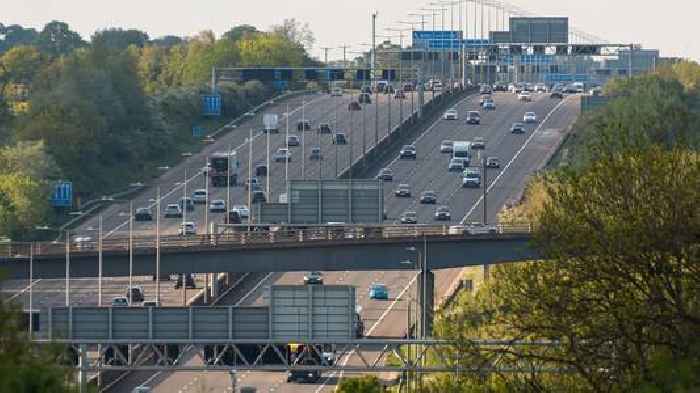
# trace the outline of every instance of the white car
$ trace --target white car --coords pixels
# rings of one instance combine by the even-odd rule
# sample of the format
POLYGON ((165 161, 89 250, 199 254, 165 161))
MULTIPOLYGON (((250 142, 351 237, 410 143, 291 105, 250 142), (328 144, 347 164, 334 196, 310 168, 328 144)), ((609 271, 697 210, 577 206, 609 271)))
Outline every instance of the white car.
POLYGON ((231 211, 233 212, 237 212, 240 218, 249 218, 250 213, 249 208, 245 205, 234 205, 231 211))
POLYGON ((445 120, 458 120, 458 114, 457 110, 453 108, 448 110, 444 113, 443 118, 445 120))
POLYGON ((536 123, 537 121, 537 115, 533 112, 526 112, 523 118, 523 121, 526 123, 536 123))
POLYGON ((444 140, 446 141, 442 141, 440 149, 441 153, 453 153, 453 150, 454 142, 449 140, 444 140))
POLYGON ((207 190, 205 189, 198 189, 194 191, 192 195, 192 199, 195 204, 201 204, 206 203, 207 199, 207 190))
POLYGON ((533 99, 532 98, 530 92, 523 90, 518 94, 518 98, 520 101, 529 102, 533 99))
POLYGON ((197 227, 195 223, 194 222, 188 221, 188 222, 181 223, 177 233, 181 236, 196 235, 197 231, 197 227))
POLYGON ((342 96, 343 94, 343 90, 339 88, 334 88, 331 92, 331 96, 342 96))
POLYGON ((223 200, 214 200, 210 202, 209 211, 212 213, 225 213, 226 211, 226 202, 223 200))
POLYGON ((471 146, 472 149, 485 149, 486 145, 486 139, 482 137, 474 137, 471 146))

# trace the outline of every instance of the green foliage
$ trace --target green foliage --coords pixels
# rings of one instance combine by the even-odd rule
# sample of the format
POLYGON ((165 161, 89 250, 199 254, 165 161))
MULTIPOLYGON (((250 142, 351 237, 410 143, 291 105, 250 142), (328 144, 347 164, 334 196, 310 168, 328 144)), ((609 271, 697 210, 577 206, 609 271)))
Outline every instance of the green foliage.
POLYGON ((20 311, 10 303, 0 301, 0 392, 65 393, 72 391, 66 386, 66 382, 71 374, 70 369, 61 365, 59 348, 41 347, 30 344, 27 338, 27 331, 21 328, 20 319, 20 311))
POLYGON ((342 379, 337 389, 336 389, 338 393, 381 393, 382 389, 381 385, 377 377, 372 375, 365 375, 365 376, 354 378, 348 378, 342 379))
POLYGON ((54 20, 46 25, 39 35, 36 43, 40 50, 52 57, 55 57, 68 54, 79 48, 84 47, 86 44, 77 32, 72 31, 67 23, 54 20))
POLYGON ((4 39, 0 39, 0 54, 16 46, 29 45, 35 44, 38 38, 38 32, 32 28, 27 28, 17 25, 4 26, 1 22, 0 24, 0 37, 4 37, 4 39))
POLYGON ((93 47, 100 47, 107 48, 111 50, 123 50, 129 47, 129 46, 144 47, 149 40, 148 34, 144 32, 134 29, 124 30, 120 28, 110 28, 112 29, 103 30, 96 32, 91 39, 93 47))
POLYGON ((253 26, 244 24, 242 25, 236 26, 232 28, 228 31, 224 33, 223 37, 231 41, 238 41, 244 38, 250 38, 260 32, 253 26))

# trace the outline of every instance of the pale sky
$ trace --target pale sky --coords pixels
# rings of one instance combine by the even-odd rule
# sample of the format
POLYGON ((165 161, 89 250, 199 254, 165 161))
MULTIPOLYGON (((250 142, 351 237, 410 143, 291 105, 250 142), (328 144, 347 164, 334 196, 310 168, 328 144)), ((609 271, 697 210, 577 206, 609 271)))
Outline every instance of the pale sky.
MULTIPOLYGON (((281 22, 285 18, 292 18, 309 23, 317 42, 312 52, 313 56, 321 56, 320 47, 337 47, 349 44, 356 52, 367 48, 360 45, 371 42, 370 13, 375 9, 378 13, 378 31, 387 34, 383 30, 388 27, 399 28, 409 27, 395 22, 412 19, 406 14, 418 12, 420 8, 431 8, 428 4, 437 0, 272 0, 242 1, 238 0, 0 0, 0 21, 6 25, 17 24, 39 28, 53 19, 65 21, 87 40, 95 30, 110 27, 134 28, 146 31, 152 38, 168 34, 183 36, 194 34, 202 30, 212 30, 219 35, 235 24, 250 24, 262 29, 281 22)), ((700 42, 697 38, 697 17, 700 13, 700 0, 666 0, 661 4, 642 0, 513 0, 509 2, 540 16, 569 16, 571 24, 584 31, 616 43, 641 43, 644 47, 661 49, 662 56, 679 56, 700 60, 700 42)), ((337 49, 330 51, 329 58, 342 57, 342 50, 337 49)), ((449 23, 449 10, 446 19, 449 23)))

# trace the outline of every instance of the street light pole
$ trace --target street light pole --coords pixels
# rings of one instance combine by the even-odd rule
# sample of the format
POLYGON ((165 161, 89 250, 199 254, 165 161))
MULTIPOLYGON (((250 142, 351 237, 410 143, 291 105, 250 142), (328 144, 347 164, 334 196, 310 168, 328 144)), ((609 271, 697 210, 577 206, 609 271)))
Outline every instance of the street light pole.
MULTIPOLYGON (((288 143, 289 129, 289 105, 287 102, 286 107, 286 116, 285 121, 286 119, 285 140, 285 144, 287 151, 287 155, 289 155, 289 147, 288 143)), ((289 161, 288 157, 285 157, 285 189, 289 188, 288 187, 288 163, 289 161)), ((249 204, 249 208, 251 208, 250 206, 249 204)))
POLYGON ((130 201, 129 226, 129 293, 128 291, 129 299, 129 305, 132 306, 132 292, 133 260, 133 222, 134 218, 133 209, 133 201, 130 201))
POLYGON ((66 236, 65 243, 65 306, 68 307, 70 306, 70 237, 69 230, 66 230, 65 235, 66 236))
POLYGON ((98 233, 98 306, 101 307, 102 305, 102 283, 103 267, 102 244, 102 215, 99 215, 98 220, 99 224, 98 233))
POLYGON ((160 306, 160 213, 161 215, 160 202, 161 199, 160 194, 160 186, 157 187, 156 210, 157 210, 156 215, 156 304, 160 306))
POLYGON ((33 279, 33 262, 34 248, 34 244, 35 243, 31 242, 29 252, 29 281, 28 285, 29 291, 29 324, 28 331, 29 339, 32 340, 33 328, 33 287, 32 283, 33 279))

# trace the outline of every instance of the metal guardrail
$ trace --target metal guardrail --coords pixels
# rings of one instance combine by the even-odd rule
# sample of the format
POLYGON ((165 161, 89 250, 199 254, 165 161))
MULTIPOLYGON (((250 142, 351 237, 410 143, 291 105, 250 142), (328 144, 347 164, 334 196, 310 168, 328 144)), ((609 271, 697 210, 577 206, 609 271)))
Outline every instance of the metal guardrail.
MULTIPOLYGON (((220 225, 215 225, 216 233, 184 236, 145 236, 133 237, 131 248, 136 254, 147 249, 149 253, 159 245, 162 253, 189 248, 222 248, 238 246, 301 244, 344 241, 349 242, 376 241, 391 239, 419 238, 436 239, 452 237, 461 238, 466 236, 483 237, 499 237, 505 235, 530 235, 533 228, 531 224, 467 225, 291 225, 279 226, 246 224, 236 225, 220 225)), ((62 241, 26 243, 8 242, 0 243, 0 256, 11 258, 27 258, 30 254, 36 256, 46 256, 63 255, 69 250, 71 255, 92 254, 98 252, 99 242, 95 239, 79 241, 73 240, 68 246, 62 241)), ((115 237, 102 240, 102 252, 124 252, 130 250, 130 241, 128 237, 115 237)))

